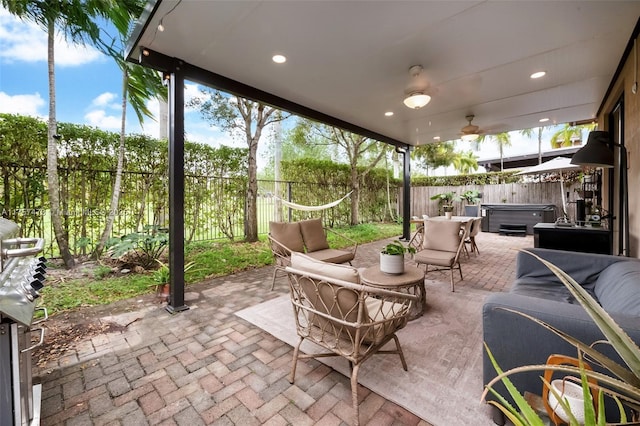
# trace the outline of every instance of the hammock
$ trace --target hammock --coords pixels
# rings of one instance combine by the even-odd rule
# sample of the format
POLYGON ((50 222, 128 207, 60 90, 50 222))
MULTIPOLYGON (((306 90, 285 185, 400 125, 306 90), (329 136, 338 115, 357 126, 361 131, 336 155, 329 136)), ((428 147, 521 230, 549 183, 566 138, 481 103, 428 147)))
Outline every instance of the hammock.
POLYGON ((318 206, 308 206, 294 203, 278 197, 274 195, 273 198, 278 199, 281 203, 290 208, 298 210, 307 211, 317 211, 327 209, 333 207, 337 205, 350 195, 354 191, 351 191, 340 199, 327 204, 322 205, 318 206))

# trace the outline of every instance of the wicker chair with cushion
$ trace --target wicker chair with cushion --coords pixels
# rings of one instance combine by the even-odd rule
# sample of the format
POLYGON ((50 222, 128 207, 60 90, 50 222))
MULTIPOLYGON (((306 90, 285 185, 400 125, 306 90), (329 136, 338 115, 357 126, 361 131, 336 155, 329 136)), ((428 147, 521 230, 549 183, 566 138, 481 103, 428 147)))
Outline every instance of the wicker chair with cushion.
POLYGON ((310 257, 326 262, 335 263, 350 263, 355 257, 358 244, 353 240, 328 228, 323 227, 321 219, 317 218, 295 222, 269 222, 269 233, 268 238, 275 262, 271 289, 274 288, 277 273, 290 265, 290 256, 292 252, 306 253, 310 257), (327 239, 328 232, 334 235, 347 244, 347 248, 336 249, 330 248, 327 239))
MULTIPOLYGON (((454 280, 454 269, 458 269, 461 281, 463 277, 459 259, 464 243, 464 238, 465 232, 461 227, 460 222, 452 220, 425 220, 422 236, 422 244, 416 248, 417 252, 412 259, 417 263, 425 265, 425 274, 430 273, 429 264, 437 267, 431 271, 440 270, 451 270, 451 291, 455 291, 454 280)), ((415 243, 410 242, 410 245, 416 247, 415 243)))
POLYGON ((298 359, 340 356, 348 359, 351 369, 351 379, 352 401, 355 414, 355 425, 359 424, 358 393, 358 373, 360 364, 374 354, 397 354, 405 371, 407 367, 396 332, 407 324, 411 304, 419 301, 417 296, 375 288, 361 284, 357 269, 346 265, 328 264, 294 251, 291 255, 291 266, 285 269, 289 276, 290 290, 299 341, 294 350, 290 383, 294 382, 298 359), (317 344, 328 351, 322 353, 300 354, 300 346, 305 339, 317 344), (395 349, 381 350, 384 345, 393 339, 395 343, 395 349))

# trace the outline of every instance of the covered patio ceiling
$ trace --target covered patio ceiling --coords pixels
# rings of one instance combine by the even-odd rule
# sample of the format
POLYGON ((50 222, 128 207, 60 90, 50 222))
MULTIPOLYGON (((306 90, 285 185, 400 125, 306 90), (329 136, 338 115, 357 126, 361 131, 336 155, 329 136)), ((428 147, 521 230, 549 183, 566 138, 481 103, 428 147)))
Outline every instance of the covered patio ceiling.
POLYGON ((293 112, 341 126, 396 145, 416 145, 459 138, 467 114, 475 114, 473 122, 488 134, 540 126, 543 118, 550 119, 545 125, 594 119, 630 38, 640 15, 640 1, 244 1, 180 1, 158 0, 150 1, 131 38, 127 54, 129 60, 138 61, 143 49, 222 77, 213 85, 239 95, 264 101, 293 112), (428 105, 415 111, 403 105, 411 65, 422 65, 432 99, 428 105), (284 65, 272 62, 274 53, 287 56, 284 65), (529 77, 535 71, 546 71, 546 76, 534 80, 529 77))

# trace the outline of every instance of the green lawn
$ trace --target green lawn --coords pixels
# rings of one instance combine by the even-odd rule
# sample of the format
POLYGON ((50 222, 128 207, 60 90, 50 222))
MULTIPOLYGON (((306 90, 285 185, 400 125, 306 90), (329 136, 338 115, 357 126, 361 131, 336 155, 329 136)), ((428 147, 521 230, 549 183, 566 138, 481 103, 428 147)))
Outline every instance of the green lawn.
MULTIPOLYGON (((106 304, 144 294, 155 292, 155 284, 152 271, 113 276, 109 267, 99 266, 92 271, 92 277, 63 279, 50 281, 42 290, 41 304, 47 307, 49 313, 53 314, 82 307, 106 304)), ((251 268, 262 267, 273 263, 273 257, 264 237, 256 243, 228 242, 199 242, 188 245, 185 251, 185 263, 194 262, 194 266, 185 273, 185 283, 190 284, 200 282, 206 279, 230 274, 251 268)), ((365 243, 400 235, 403 227, 399 224, 375 223, 334 229, 338 232, 360 243, 365 243)), ((329 241, 332 247, 339 247, 338 240, 333 240, 329 232, 329 241)))

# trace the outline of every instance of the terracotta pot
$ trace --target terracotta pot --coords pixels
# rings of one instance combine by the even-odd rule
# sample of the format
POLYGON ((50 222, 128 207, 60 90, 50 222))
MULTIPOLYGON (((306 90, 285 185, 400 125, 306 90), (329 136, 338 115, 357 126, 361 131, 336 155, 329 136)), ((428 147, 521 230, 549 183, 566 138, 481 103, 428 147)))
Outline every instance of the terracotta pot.
POLYGON ((160 302, 168 302, 170 291, 170 285, 169 283, 165 283, 157 286, 157 292, 156 294, 159 301, 160 302))

